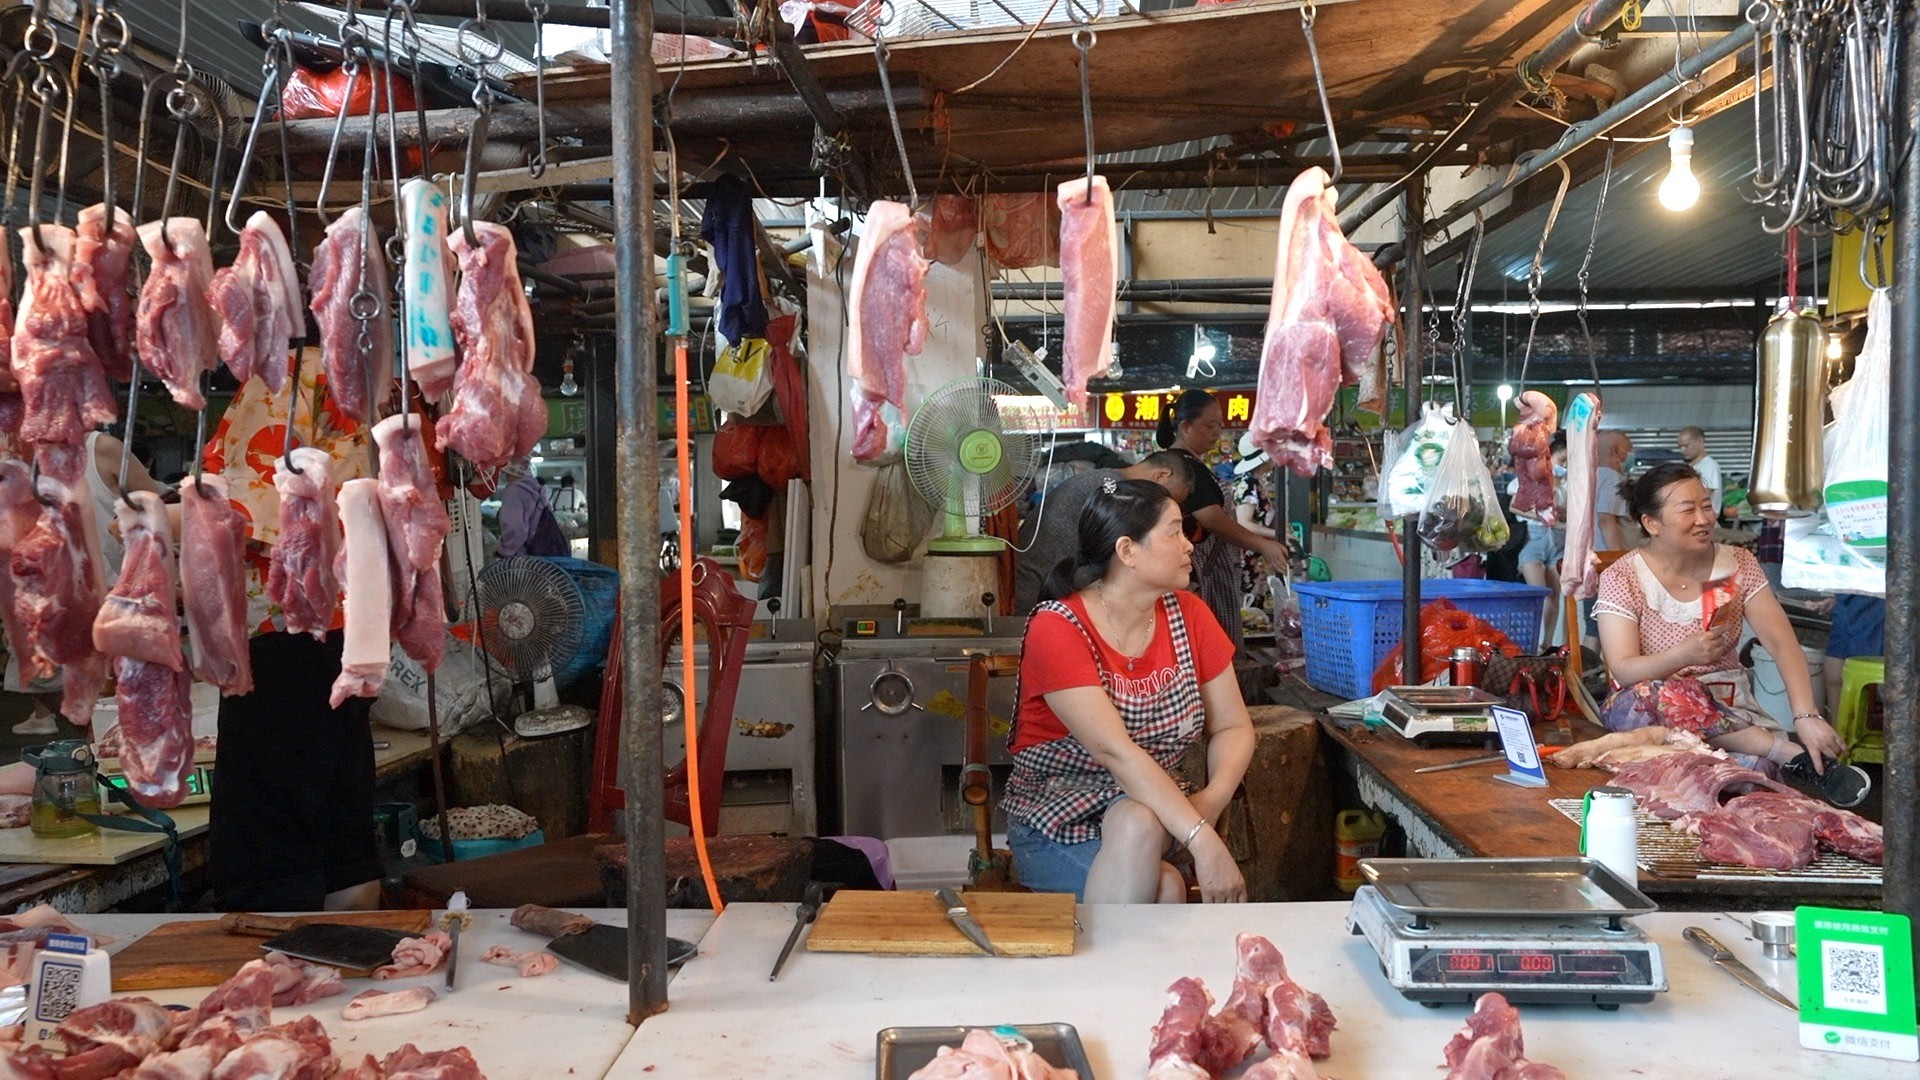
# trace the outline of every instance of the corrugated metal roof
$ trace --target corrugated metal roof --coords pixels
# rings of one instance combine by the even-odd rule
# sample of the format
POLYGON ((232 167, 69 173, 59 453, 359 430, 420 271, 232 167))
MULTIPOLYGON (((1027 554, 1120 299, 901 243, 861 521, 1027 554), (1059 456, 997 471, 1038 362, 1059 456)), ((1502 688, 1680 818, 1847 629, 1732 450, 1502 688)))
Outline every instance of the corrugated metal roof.
MULTIPOLYGON (((1665 145, 1656 145, 1614 169, 1591 266, 1591 290, 1596 296, 1618 289, 1667 289, 1678 295, 1743 287, 1766 281, 1783 272, 1782 238, 1766 234, 1760 224, 1761 212, 1743 198, 1755 162, 1751 107, 1741 105, 1696 124, 1693 169, 1703 188, 1697 205, 1689 212, 1668 212, 1657 200, 1657 188, 1670 167, 1665 145)), ((1544 205, 1486 236, 1474 285, 1475 295, 1524 297, 1529 269, 1550 209, 1544 205)), ((1549 292, 1577 290, 1579 267, 1591 238, 1602 184, 1597 178, 1569 192, 1546 250, 1543 288, 1549 292)), ((1457 264, 1440 267, 1442 292, 1450 291, 1457 264)))

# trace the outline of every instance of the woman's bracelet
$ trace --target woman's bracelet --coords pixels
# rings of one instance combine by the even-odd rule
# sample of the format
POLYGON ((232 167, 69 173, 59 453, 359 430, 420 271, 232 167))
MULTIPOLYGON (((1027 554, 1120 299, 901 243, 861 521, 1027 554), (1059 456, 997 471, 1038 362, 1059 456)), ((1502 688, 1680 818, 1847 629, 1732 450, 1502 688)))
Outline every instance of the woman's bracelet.
POLYGON ((1207 820, 1202 816, 1195 824, 1181 842, 1181 847, 1184 849, 1190 848, 1191 843, 1197 836, 1200 831, 1207 826, 1207 820))
POLYGON ((1818 711, 1810 711, 1808 712, 1798 712, 1794 713, 1792 718, 1795 722, 1804 719, 1825 719, 1822 713, 1818 711))

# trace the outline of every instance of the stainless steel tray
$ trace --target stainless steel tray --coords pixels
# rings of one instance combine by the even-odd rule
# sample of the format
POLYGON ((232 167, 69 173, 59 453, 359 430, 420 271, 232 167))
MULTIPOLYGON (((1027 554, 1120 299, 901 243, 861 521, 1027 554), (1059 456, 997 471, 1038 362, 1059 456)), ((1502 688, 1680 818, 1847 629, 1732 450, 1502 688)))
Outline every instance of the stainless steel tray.
POLYGON ((983 1026, 990 1030, 1008 1028, 1027 1039, 1041 1057, 1054 1067, 1074 1069, 1081 1080, 1095 1079, 1076 1029, 1070 1024, 1052 1023, 1031 1025, 969 1025, 959 1026, 893 1027, 880 1031, 877 1038, 877 1075, 880 1080, 903 1080, 932 1061, 941 1046, 958 1047, 969 1031, 983 1026))
POLYGON ((1659 905, 1597 862, 1582 857, 1522 859, 1366 859, 1359 863, 1362 874, 1387 902, 1413 915, 1430 917, 1501 916, 1585 916, 1628 917, 1654 912, 1659 905))
POLYGON ((1396 686, 1387 688, 1385 692, 1390 698, 1398 699, 1406 704, 1411 712, 1439 713, 1456 712, 1484 713, 1494 705, 1503 704, 1503 699, 1477 687, 1423 686, 1396 686))

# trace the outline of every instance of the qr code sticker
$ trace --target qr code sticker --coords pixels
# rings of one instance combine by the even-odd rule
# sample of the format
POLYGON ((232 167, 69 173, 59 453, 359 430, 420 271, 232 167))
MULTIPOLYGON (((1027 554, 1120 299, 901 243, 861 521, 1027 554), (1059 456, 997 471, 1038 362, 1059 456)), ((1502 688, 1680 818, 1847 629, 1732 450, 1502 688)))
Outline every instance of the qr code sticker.
POLYGON ((1829 1007, 1884 1016, 1888 1010, 1884 968, 1885 950, 1880 945, 1827 941, 1824 944, 1822 973, 1829 1007))
POLYGON ((78 965, 48 964, 43 968, 36 1014, 38 1019, 48 1021, 62 1021, 77 1008, 82 969, 78 965))

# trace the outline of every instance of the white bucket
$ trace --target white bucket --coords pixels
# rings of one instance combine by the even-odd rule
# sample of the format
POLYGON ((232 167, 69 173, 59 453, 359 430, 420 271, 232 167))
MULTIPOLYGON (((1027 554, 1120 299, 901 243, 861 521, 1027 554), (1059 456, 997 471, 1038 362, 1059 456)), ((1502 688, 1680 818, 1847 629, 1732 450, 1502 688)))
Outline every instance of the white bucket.
MULTIPOLYGON (((1788 697, 1784 679, 1778 666, 1764 645, 1756 643, 1752 651, 1752 680, 1755 697, 1762 709, 1784 730, 1792 731, 1791 718, 1794 712, 1788 697)), ((1826 707, 1826 695, 1823 671, 1825 650, 1809 646, 1802 646, 1811 677, 1812 689, 1816 707, 1824 711, 1826 707)))

